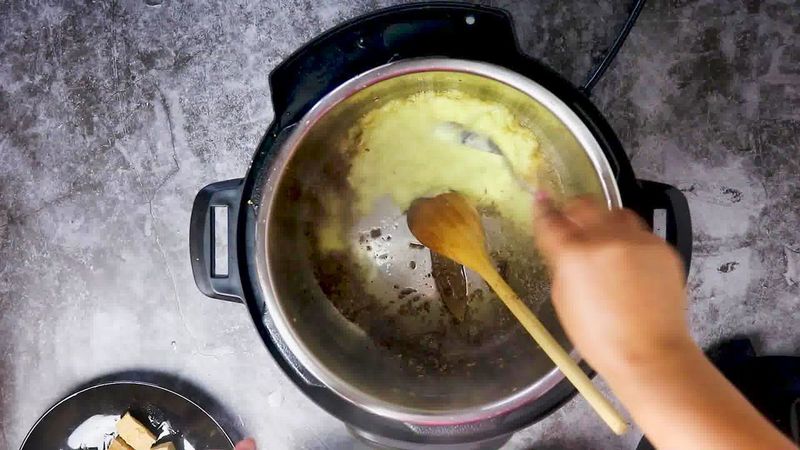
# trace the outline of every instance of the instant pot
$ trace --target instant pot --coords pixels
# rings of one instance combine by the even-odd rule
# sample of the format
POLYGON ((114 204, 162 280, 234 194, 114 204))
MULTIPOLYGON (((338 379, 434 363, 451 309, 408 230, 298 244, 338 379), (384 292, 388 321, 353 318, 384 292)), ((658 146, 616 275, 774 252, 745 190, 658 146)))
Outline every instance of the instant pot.
MULTIPOLYGON (((404 448, 421 445, 466 448, 498 447, 515 431, 540 420, 574 395, 574 388, 514 322, 485 320, 487 329, 473 333, 451 319, 423 326, 431 312, 423 308, 409 325, 397 324, 408 317, 387 306, 366 305, 367 311, 346 311, 330 299, 335 294, 357 301, 361 291, 346 283, 327 290, 319 266, 348 271, 346 259, 321 257, 315 249, 313 235, 318 223, 319 196, 347 173, 347 161, 325 160, 330 148, 360 116, 393 100, 424 91, 453 90, 503 104, 532 127, 554 154, 568 193, 592 192, 605 198, 610 207, 630 207, 653 225, 655 211, 663 218, 662 235, 679 250, 688 269, 691 252, 691 224, 687 203, 680 191, 669 185, 636 178, 621 144, 604 118, 588 99, 588 93, 612 60, 644 3, 638 0, 617 40, 582 88, 576 88, 548 67, 519 51, 510 16, 503 10, 459 3, 420 3, 385 9, 353 20, 324 33, 287 58, 269 74, 275 116, 254 155, 246 177, 209 184, 197 194, 191 215, 190 248, 193 273, 199 289, 210 298, 246 303, 260 335, 276 361, 297 386, 318 405, 347 424, 355 435, 377 445, 404 448), (454 341, 467 343, 457 349, 460 358, 443 360, 441 353, 454 341), (399 350, 387 344, 394 330, 408 336, 399 350), (226 238, 214 240, 222 223, 227 223, 226 238)), ((403 211, 389 208, 352 226, 363 228, 364 247, 383 251, 375 256, 375 279, 411 294, 436 309, 435 294, 411 260, 426 263, 405 226, 403 211), (384 260, 391 258, 397 262, 392 269, 384 260)), ((566 348, 571 348, 550 306, 542 304, 537 312, 566 348)), ((389 304, 410 302, 402 293, 389 304)))

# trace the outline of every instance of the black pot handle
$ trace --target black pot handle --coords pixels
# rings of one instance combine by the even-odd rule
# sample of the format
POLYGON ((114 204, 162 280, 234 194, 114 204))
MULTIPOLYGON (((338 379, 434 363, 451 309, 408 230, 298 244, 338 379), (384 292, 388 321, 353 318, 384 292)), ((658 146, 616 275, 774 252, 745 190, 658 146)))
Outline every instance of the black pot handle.
POLYGON ((284 124, 296 120, 324 95, 351 78, 365 71, 398 59, 437 56, 483 60, 500 64, 510 58, 520 54, 513 30, 511 17, 505 10, 462 2, 446 1, 429 1, 392 6, 345 22, 320 35, 299 49, 273 70, 270 75, 270 88, 276 119, 285 114, 290 117, 284 124))
POLYGON ((689 207, 685 196, 680 190, 670 185, 658 182, 646 180, 639 180, 645 202, 645 216, 652 227, 653 213, 657 210, 666 210, 665 239, 677 249, 681 256, 688 274, 692 252, 692 227, 689 207))
MULTIPOLYGON (((323 33, 293 53, 270 73, 270 88, 276 119, 286 114, 289 118, 278 121, 284 125, 296 120, 324 95, 347 80, 367 70, 397 59, 436 56, 477 60, 510 66, 524 56, 518 45, 510 14, 502 9, 458 1, 428 1, 393 6, 354 18, 323 33)), ((645 0, 633 0, 626 20, 600 61, 592 68, 580 90, 588 96, 592 89, 614 60, 645 4, 645 0)))
POLYGON ((243 298, 241 283, 239 275, 236 248, 236 223, 241 199, 243 179, 234 179, 210 184, 199 191, 195 198, 190 219, 189 244, 193 275, 197 286, 202 293, 212 298, 241 303, 243 298), (227 238, 227 275, 216 275, 214 264, 215 260, 214 223, 213 211, 217 207, 223 207, 227 208, 228 233, 227 238))

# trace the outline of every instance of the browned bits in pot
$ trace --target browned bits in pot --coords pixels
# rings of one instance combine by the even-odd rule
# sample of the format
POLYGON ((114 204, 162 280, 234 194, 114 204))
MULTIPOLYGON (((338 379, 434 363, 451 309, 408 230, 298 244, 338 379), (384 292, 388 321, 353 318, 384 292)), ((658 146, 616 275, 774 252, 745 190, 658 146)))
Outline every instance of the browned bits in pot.
MULTIPOLYGON (((498 365, 490 355, 510 347, 519 348, 523 359, 536 351, 535 346, 528 346, 529 338, 514 331, 518 325, 508 319, 503 307, 493 294, 474 290, 470 292, 468 314, 462 322, 455 321, 442 302, 431 273, 414 270, 427 264, 428 249, 416 241, 390 231, 386 226, 357 228, 355 222, 345 222, 345 228, 354 231, 353 237, 359 253, 348 250, 322 252, 316 244, 317 234, 313 231, 325 214, 324 204, 327 192, 332 189, 342 198, 345 209, 352 205, 346 174, 348 163, 331 155, 322 172, 317 168, 313 175, 302 178, 313 182, 294 180, 301 188, 292 195, 292 208, 286 209, 284 220, 304 230, 303 234, 308 240, 308 256, 320 289, 343 318, 363 330, 366 339, 396 363, 396 370, 424 384, 451 377, 466 377, 468 372, 475 380, 497 375, 498 365), (373 278, 357 268, 366 249, 371 264, 384 265, 393 259, 397 264, 397 272, 407 271, 417 283, 400 278, 373 278), (389 233, 398 246, 408 246, 407 259, 402 260, 388 250, 389 233), (301 219, 297 219, 297 208, 303 208, 301 219)), ((521 271, 514 260, 505 255, 509 272, 521 271)), ((422 388, 415 393, 422 396, 426 390, 422 388)))
POLYGON ((403 288, 399 293, 398 297, 399 299, 403 299, 409 295, 416 292, 416 290, 412 288, 403 288))

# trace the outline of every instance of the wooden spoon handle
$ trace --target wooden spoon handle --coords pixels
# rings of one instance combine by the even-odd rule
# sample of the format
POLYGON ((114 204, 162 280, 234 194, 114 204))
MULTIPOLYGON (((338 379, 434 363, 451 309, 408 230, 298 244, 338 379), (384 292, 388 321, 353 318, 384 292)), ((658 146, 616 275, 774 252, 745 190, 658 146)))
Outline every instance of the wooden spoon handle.
POLYGON ((484 278, 537 343, 588 402, 597 413, 617 435, 623 434, 627 428, 627 423, 614 407, 592 383, 588 377, 527 306, 490 264, 490 269, 485 270, 484 278))

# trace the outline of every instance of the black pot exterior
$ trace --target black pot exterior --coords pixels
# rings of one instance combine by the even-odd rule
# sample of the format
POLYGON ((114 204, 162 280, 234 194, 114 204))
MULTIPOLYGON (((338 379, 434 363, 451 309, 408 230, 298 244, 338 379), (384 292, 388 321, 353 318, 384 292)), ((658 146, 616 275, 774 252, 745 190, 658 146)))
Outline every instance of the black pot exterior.
POLYGON ((526 76, 553 92, 581 118, 599 143, 612 169, 625 206, 631 208, 651 222, 655 208, 667 211, 666 237, 679 248, 687 265, 691 254, 691 226, 685 199, 677 189, 658 183, 637 181, 620 142, 603 116, 582 92, 545 65, 523 54, 517 45, 510 16, 504 10, 450 2, 435 2, 394 7, 354 19, 319 36, 289 57, 270 74, 270 81, 275 117, 254 155, 250 170, 244 180, 216 183, 205 188, 196 198, 190 235, 193 267, 198 286, 206 295, 227 300, 241 299, 247 306, 261 337, 278 363, 295 384, 319 406, 356 429, 397 441, 430 445, 495 440, 546 417, 575 394, 574 388, 565 379, 536 401, 483 422, 450 426, 419 426, 397 422, 369 412, 343 399, 320 383, 309 379, 287 353, 280 337, 270 327, 256 273, 256 212, 253 206, 260 204, 261 190, 277 149, 291 127, 321 98, 348 79, 377 66, 400 59, 438 56, 483 61, 502 66, 526 76), (208 280, 212 257, 207 239, 210 230, 209 198, 222 198, 229 207, 229 265, 238 276, 226 282, 208 280), (220 194, 222 187, 229 192, 220 194))

